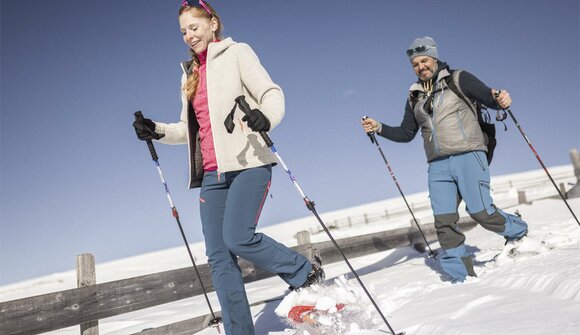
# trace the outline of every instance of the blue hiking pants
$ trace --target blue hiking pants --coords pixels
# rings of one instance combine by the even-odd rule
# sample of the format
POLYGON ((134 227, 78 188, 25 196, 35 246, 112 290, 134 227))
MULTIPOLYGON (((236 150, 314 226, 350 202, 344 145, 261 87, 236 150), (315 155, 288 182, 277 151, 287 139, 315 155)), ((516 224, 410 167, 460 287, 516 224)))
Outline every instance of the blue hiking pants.
POLYGON ((310 262, 303 256, 261 233, 256 233, 256 226, 269 189, 271 177, 271 165, 220 174, 216 171, 204 173, 200 194, 200 211, 208 261, 211 269, 212 281, 220 303, 225 331, 228 335, 254 335, 254 327, 240 269, 237 263, 237 255, 270 272, 277 273, 289 286, 298 287, 303 284, 312 268, 310 262))
POLYGON ((462 198, 466 205, 466 210, 473 219, 486 229, 509 238, 517 238, 523 236, 527 231, 527 224, 517 216, 505 213, 494 205, 490 193, 490 175, 485 153, 480 151, 474 151, 455 155, 433 161, 429 164, 428 180, 430 197, 439 243, 445 252, 439 259, 443 271, 451 277, 452 281, 464 281, 467 275, 475 276, 471 257, 466 252, 464 243, 465 237, 457 225, 459 215, 457 209, 462 198))

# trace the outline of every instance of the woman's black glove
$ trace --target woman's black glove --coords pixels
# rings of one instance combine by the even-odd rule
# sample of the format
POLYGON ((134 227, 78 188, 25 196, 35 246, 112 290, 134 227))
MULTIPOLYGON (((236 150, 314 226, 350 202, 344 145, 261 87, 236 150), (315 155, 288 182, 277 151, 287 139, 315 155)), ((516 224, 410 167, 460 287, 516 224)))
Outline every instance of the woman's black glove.
POLYGON ((268 131, 270 128, 270 123, 268 119, 260 110, 256 109, 252 109, 250 112, 242 117, 242 121, 246 121, 249 128, 255 132, 268 131))
POLYGON ((155 132, 155 122, 146 118, 145 118, 134 121, 133 126, 135 129, 138 139, 145 141, 154 139, 158 140, 164 136, 164 134, 159 134, 155 132))

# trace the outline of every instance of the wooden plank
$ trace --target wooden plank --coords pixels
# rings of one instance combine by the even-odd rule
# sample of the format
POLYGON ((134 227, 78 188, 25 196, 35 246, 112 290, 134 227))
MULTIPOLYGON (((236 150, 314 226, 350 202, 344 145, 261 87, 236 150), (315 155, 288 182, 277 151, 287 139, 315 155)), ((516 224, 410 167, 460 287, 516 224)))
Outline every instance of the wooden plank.
MULTIPOLYGON (((37 334, 97 320, 202 294, 201 289, 193 268, 185 268, 101 284, 90 287, 79 288, 0 303, 0 334, 6 335, 19 334, 37 334)), ((198 267, 203 278, 209 278, 209 267, 205 264, 198 267)), ((203 282, 207 290, 213 290, 209 279, 203 282)))
MULTIPOLYGON (((345 239, 337 240, 337 243, 348 259, 353 258, 398 247, 409 245, 410 243, 408 236, 409 228, 402 228, 395 231, 374 233, 345 239)), ((313 246, 319 253, 323 261, 323 265, 336 262, 343 260, 342 256, 331 241, 318 243, 313 246)))
MULTIPOLYGON (((198 332, 208 327, 208 323, 212 318, 210 313, 206 315, 200 316, 194 318, 181 321, 172 324, 154 328, 144 329, 141 331, 130 335, 165 335, 169 334, 174 335, 190 335, 198 332)), ((251 307, 277 301, 281 301, 285 296, 278 296, 273 298, 259 301, 250 304, 251 307)), ((219 312, 215 314, 221 316, 219 312)), ((219 329, 223 332, 223 327, 219 329)))
MULTIPOLYGON (((181 321, 171 324, 155 328, 145 329, 140 332, 134 334, 137 335, 164 335, 168 334, 175 335, 190 335, 197 332, 202 330, 208 327, 208 323, 212 318, 211 314, 209 314, 181 321)), ((220 325, 221 329, 219 330, 223 331, 223 327, 220 325)))

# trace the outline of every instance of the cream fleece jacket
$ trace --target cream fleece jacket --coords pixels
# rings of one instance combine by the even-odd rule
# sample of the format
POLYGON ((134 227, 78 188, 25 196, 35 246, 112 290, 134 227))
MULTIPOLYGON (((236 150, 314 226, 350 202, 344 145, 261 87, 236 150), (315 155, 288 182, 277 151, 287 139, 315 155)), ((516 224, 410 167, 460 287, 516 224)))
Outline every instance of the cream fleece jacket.
MULTIPOLYGON (((238 109, 234 115, 235 128, 232 134, 228 134, 224 125, 224 121, 232 109, 238 96, 244 95, 251 108, 258 108, 269 119, 272 129, 280 123, 285 113, 283 91, 271 79, 254 52, 247 44, 234 42, 230 37, 222 41, 210 43, 208 49, 206 71, 209 112, 219 173, 234 171, 276 163, 276 157, 266 145, 259 134, 251 130, 241 119, 244 114, 238 109)), ((159 141, 166 144, 189 144, 190 188, 199 186, 201 178, 198 165, 201 160, 198 144, 194 139, 198 137, 198 126, 191 105, 182 89, 181 94, 182 108, 179 121, 175 123, 163 123, 155 121, 157 133, 166 135, 159 141)), ((182 63, 183 74, 181 80, 182 88, 191 70, 182 63)))

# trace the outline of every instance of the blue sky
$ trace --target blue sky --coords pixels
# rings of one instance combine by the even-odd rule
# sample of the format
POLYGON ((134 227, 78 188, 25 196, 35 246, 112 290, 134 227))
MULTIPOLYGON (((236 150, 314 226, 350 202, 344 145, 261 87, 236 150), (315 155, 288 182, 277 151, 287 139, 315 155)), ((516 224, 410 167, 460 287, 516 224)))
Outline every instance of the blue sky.
MULTIPOLYGON (((76 255, 90 251, 100 262, 181 245, 182 242, 158 176, 144 143, 137 140, 131 125, 134 112, 141 109, 146 117, 167 122, 178 120, 180 61, 188 57, 177 23, 178 1, 29 1, 1 1, 1 150, 0 285, 74 268, 76 255)), ((467 69, 492 87, 509 89, 513 99, 512 111, 547 166, 570 164, 569 149, 580 147, 580 87, 579 4, 577 0, 441 1, 274 1, 270 0, 212 1, 225 25, 224 34, 252 46, 273 79, 285 90, 287 114, 282 124, 270 134, 279 152, 320 213, 399 195, 378 153, 359 127, 360 116, 368 115, 392 125, 400 123, 408 88, 415 78, 404 51, 415 37, 430 35, 438 42, 440 58, 455 68, 467 69)), ((202 239, 197 202, 198 190, 187 190, 187 147, 158 145, 156 151, 190 242, 202 239)), ((426 190, 426 165, 420 135, 409 145, 380 141, 405 194, 426 190)), ((497 175, 541 168, 512 121, 507 120, 508 132, 500 131, 491 175, 497 175)), ((279 167, 274 170, 273 188, 260 222, 261 226, 310 215, 291 183, 279 167)))

